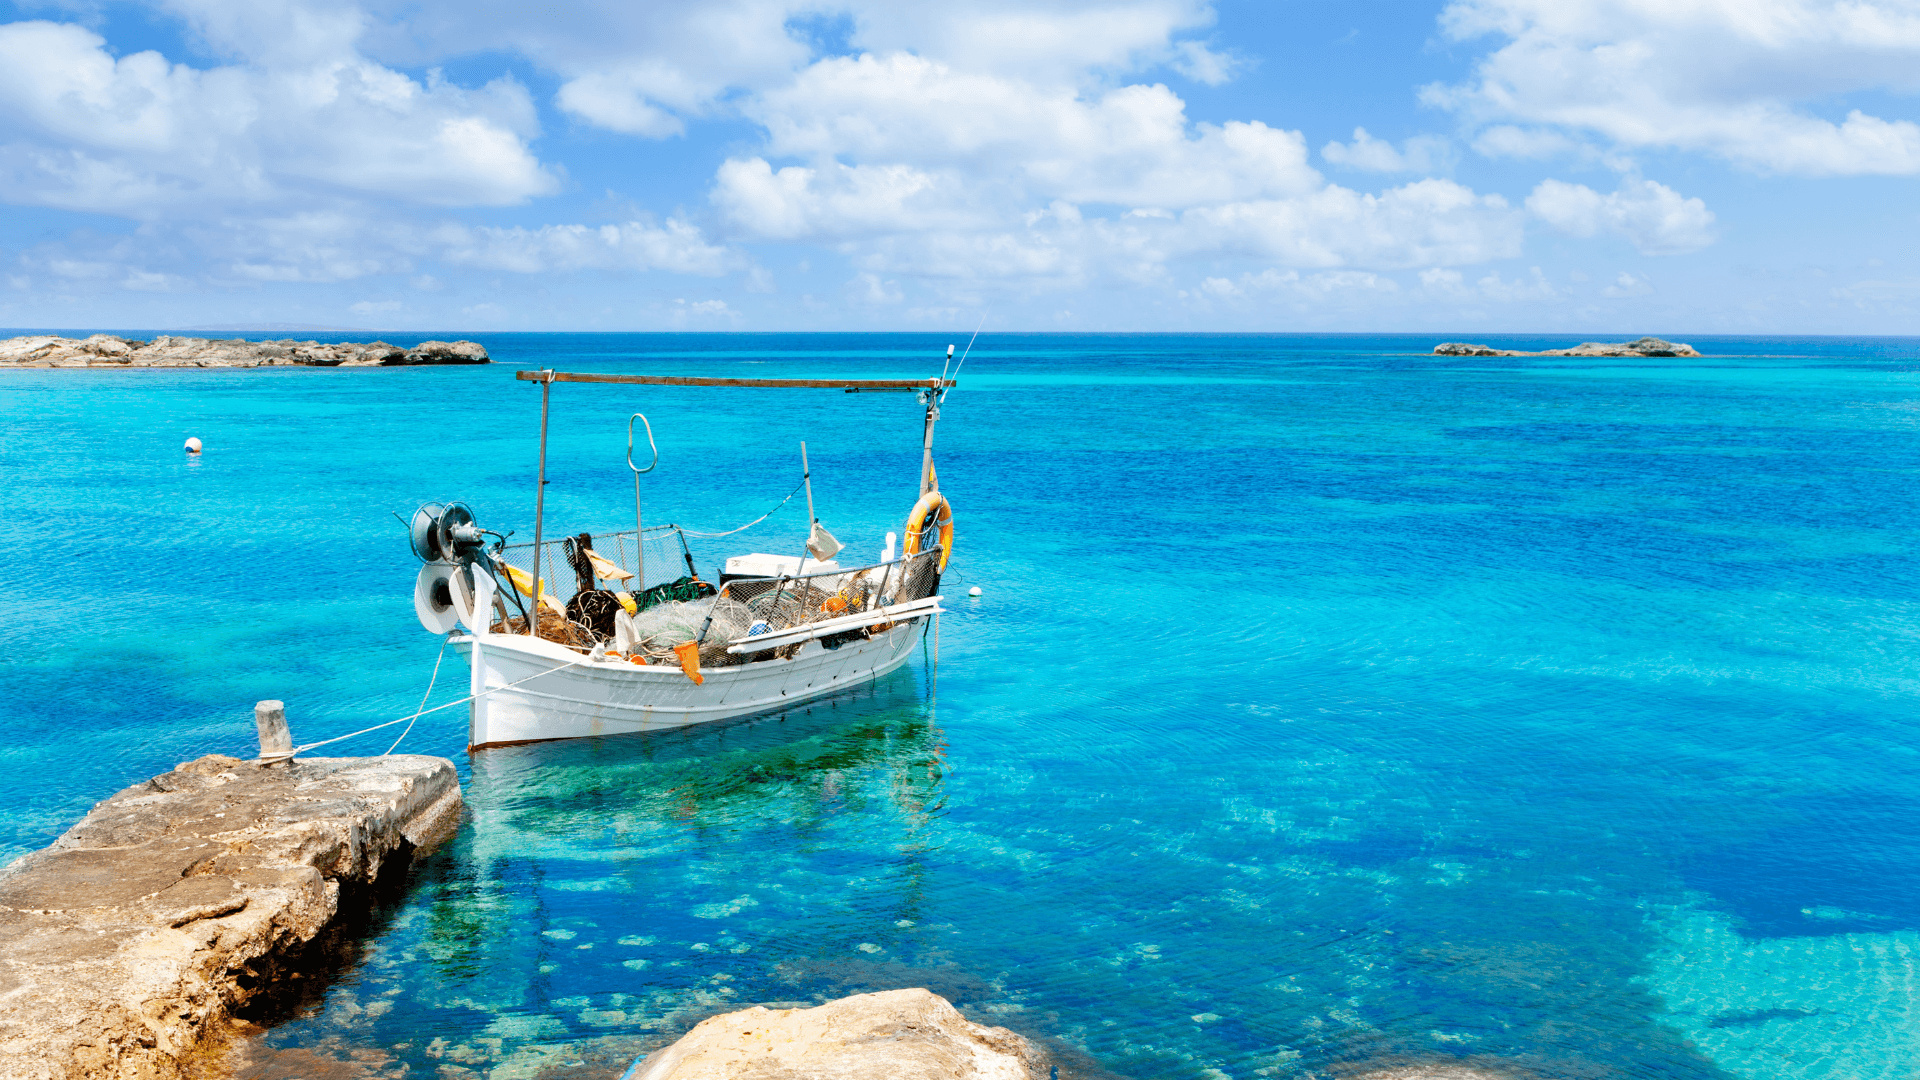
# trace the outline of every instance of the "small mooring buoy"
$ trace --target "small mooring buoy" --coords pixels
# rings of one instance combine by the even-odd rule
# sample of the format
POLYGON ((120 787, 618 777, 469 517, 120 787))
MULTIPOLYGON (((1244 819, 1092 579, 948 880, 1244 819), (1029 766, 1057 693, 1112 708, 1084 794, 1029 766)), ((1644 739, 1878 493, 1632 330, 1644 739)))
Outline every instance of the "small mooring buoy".
POLYGON ((191 455, 199 455, 202 451, 202 443, 200 439, 196 437, 189 437, 185 443, 185 451, 191 455))
POLYGON ((981 596, 983 592, 982 588, 978 586, 974 586, 969 589, 968 594, 971 597, 977 597, 981 596))

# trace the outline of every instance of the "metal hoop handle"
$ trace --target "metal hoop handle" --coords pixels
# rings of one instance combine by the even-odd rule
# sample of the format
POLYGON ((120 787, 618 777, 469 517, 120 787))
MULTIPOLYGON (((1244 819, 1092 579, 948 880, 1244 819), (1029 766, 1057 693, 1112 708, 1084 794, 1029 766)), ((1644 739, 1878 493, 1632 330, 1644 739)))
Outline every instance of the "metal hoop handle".
POLYGON ((636 413, 630 416, 627 437, 627 465, 637 476, 651 471, 657 466, 659 454, 653 438, 650 423, 642 413, 636 413), (633 442, 633 423, 637 418, 645 427, 649 447, 653 454, 652 463, 644 469, 636 467, 632 460, 633 442))

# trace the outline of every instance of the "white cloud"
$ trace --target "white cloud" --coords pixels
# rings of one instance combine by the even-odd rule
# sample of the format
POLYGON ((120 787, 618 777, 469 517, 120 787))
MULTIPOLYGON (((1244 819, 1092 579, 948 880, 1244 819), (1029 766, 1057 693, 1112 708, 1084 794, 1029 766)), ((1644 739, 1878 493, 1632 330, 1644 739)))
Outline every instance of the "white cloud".
POLYGON ((1653 291, 1646 277, 1623 271, 1616 276, 1615 282, 1602 290, 1603 295, 1612 298, 1619 298, 1649 294, 1653 291))
POLYGON ((826 59, 807 68, 791 84, 761 95, 745 111, 768 128, 770 155, 818 160, 833 157, 871 163, 909 163, 918 168, 965 167, 971 173, 997 173, 1070 201, 1170 207, 1307 190, 1319 184, 1300 135, 1255 122, 1192 125, 1186 120, 1184 102, 1163 85, 1130 85, 1088 97, 1072 84, 1049 85, 959 69, 908 53, 826 59))
POLYGON ((1233 54, 1216 52, 1200 42, 1189 41, 1179 43, 1175 48, 1171 66, 1186 77, 1209 86, 1218 86, 1230 81, 1248 65, 1247 61, 1233 54))
POLYGON ((1175 35, 1213 25, 1212 6, 1203 0, 977 0, 969 3, 907 4, 869 0, 850 7, 857 27, 854 47, 881 54, 909 51, 958 68, 1034 82, 1065 83, 1080 81, 1090 71, 1118 72, 1137 71, 1168 62, 1194 64, 1197 48, 1174 43, 1175 35))
POLYGON ((1580 145, 1557 131, 1535 128, 1523 128, 1511 125, 1496 125, 1479 132, 1472 144, 1474 150, 1487 157, 1503 158, 1541 159, 1572 151, 1580 145))
POLYGON ((246 64, 206 69, 173 64, 152 50, 116 58, 97 34, 77 26, 35 20, 0 27, 0 199, 143 218, 306 197, 375 196, 431 205, 508 205, 554 189, 557 178, 534 158, 525 143, 535 130, 533 107, 524 89, 507 77, 470 91, 434 79, 424 84, 346 51, 288 66, 246 64))
POLYGON ((593 269, 665 270, 677 273, 713 276, 732 270, 735 258, 724 248, 708 243, 698 228, 675 218, 660 226, 645 222, 602 225, 549 225, 534 229, 446 225, 433 234, 448 262, 526 273, 559 272, 593 269))
POLYGON ((956 178, 936 176, 911 165, 897 164, 849 167, 828 159, 819 167, 787 166, 776 171, 765 159, 728 160, 719 169, 712 200, 735 223, 756 236, 773 239, 840 238, 884 232, 909 231, 941 225, 961 225, 967 220, 956 178), (938 198, 919 199, 943 185, 949 189, 938 198))
POLYGON ((638 80, 607 74, 591 73, 572 80, 561 86, 555 102, 563 109, 601 127, 622 133, 654 138, 660 138, 685 133, 685 124, 680 118, 647 101, 638 80))
POLYGON ((1541 182, 1525 202, 1528 211, 1564 233, 1578 237, 1590 237, 1604 231, 1627 238, 1645 255, 1685 253, 1712 244, 1714 216, 1700 198, 1687 198, 1658 182, 1624 178, 1616 191, 1604 196, 1585 186, 1552 179, 1541 182))
POLYGON ((1445 138, 1437 136, 1416 136, 1406 140, 1398 150, 1390 141, 1375 139, 1362 127, 1356 127, 1350 144, 1330 142, 1320 150, 1322 157, 1330 163, 1355 169, 1388 173, 1403 172, 1429 173, 1444 170, 1451 165, 1450 144, 1445 138))
POLYGON ((896 281, 882 279, 879 275, 872 273, 861 273, 847 283, 847 294, 857 302, 869 305, 890 305, 902 303, 904 296, 896 281))
POLYGON ((1366 271, 1342 270, 1303 273, 1294 269, 1267 268, 1257 273, 1246 272, 1233 279, 1215 276, 1203 279, 1198 289, 1178 293, 1194 309, 1205 312, 1221 309, 1243 312, 1277 308, 1319 313, 1332 309, 1351 311, 1364 309, 1400 293, 1400 284, 1391 277, 1366 271))
MULTIPOLYGON (((1573 234, 1625 236, 1648 253, 1684 250, 1709 241, 1712 218, 1701 202, 1635 179, 1608 196, 1573 185, 1537 188, 1525 209, 1443 178, 1455 146, 1432 134, 1389 143, 1361 129, 1319 151, 1347 184, 1329 183, 1284 115, 1200 123, 1162 79, 1220 85, 1249 62, 1206 42, 1215 18, 1208 0, 961 0, 942 6, 855 0, 825 9, 812 0, 584 0, 546 9, 490 0, 455 6, 440 0, 164 0, 207 60, 184 64, 152 52, 120 55, 92 31, 51 21, 0 25, 0 200, 118 214, 143 221, 137 254, 79 253, 84 243, 46 245, 36 265, 99 263, 108 268, 86 278, 37 269, 39 278, 171 288, 197 279, 235 287, 329 284, 385 273, 461 285, 462 267, 527 275, 615 269, 712 276, 744 271, 748 289, 773 290, 770 274, 729 243, 759 241, 830 247, 848 300, 926 312, 975 304, 991 288, 1037 294, 1094 283, 1165 288, 1204 277, 1193 296, 1226 302, 1215 281, 1249 296, 1384 296, 1399 288, 1392 272, 1471 266, 1520 254, 1529 217, 1573 234), (716 167, 705 208, 599 207, 594 216, 620 224, 544 224, 551 216, 447 216, 438 207, 508 206, 563 189, 565 174, 537 157, 538 115, 528 89, 508 75, 479 86, 453 84, 433 64, 458 59, 460 71, 503 52, 529 60, 569 123, 644 140, 672 139, 714 119, 748 120, 765 134, 716 167)), ((1475 85, 1435 92, 1472 119, 1481 152, 1536 157, 1604 142, 1561 122, 1491 105, 1475 85)), ((648 176, 656 155, 687 151, 628 143, 636 176, 648 176)), ((724 318, 694 300, 651 308, 683 319, 724 318)), ((1474 33, 1463 11, 1501 8, 1500 0, 1451 7, 1452 32, 1474 33)), ((1532 286, 1479 275, 1483 292, 1532 286)))
POLYGON ((655 271, 711 277, 746 268, 742 256, 708 240, 698 228, 680 219, 601 225, 559 224, 534 228, 477 227, 451 221, 432 224, 381 214, 369 217, 356 210, 333 210, 264 218, 238 218, 218 223, 149 223, 107 245, 85 235, 39 244, 22 255, 22 264, 72 279, 150 281, 139 274, 166 273, 169 290, 193 283, 219 288, 330 284, 386 274, 407 274, 412 289, 436 293, 448 287, 438 276, 414 272, 417 261, 519 274, 556 274, 584 270, 655 271))
MULTIPOLYGON (((730 96, 776 88, 815 60, 811 36, 794 22, 826 16, 845 16, 854 52, 908 53, 967 71, 1055 84, 1083 83, 1090 73, 1117 74, 1164 66, 1211 86, 1228 80, 1246 65, 1242 59, 1180 36, 1212 26, 1213 8, 1204 0, 973 0, 939 5, 850 0, 823 9, 815 0, 578 0, 559 6, 533 7, 505 0, 481 0, 456 7, 395 0, 366 0, 371 22, 365 33, 376 54, 414 65, 490 51, 514 51, 566 80, 555 100, 562 109, 590 124, 651 139, 679 134, 687 121, 723 110, 730 96)), ((183 0, 218 5, 232 0, 183 0)))
MULTIPOLYGON (((1851 109, 1837 122, 1812 110, 1844 94, 1889 90, 1907 94, 1920 89, 1920 6, 1905 0, 1453 0, 1441 15, 1442 28, 1458 41, 1488 35, 1506 39, 1463 85, 1426 87, 1427 102, 1458 110, 1472 122, 1514 122, 1597 134, 1623 147, 1665 147, 1708 151, 1757 170, 1811 175, 1920 174, 1920 125, 1851 109)), ((1488 132, 1489 151, 1546 150, 1542 137, 1488 132)))
POLYGON ((1504 280, 1497 271, 1479 279, 1476 283, 1478 294, 1494 301, 1510 303, 1521 301, 1545 299, 1556 296, 1557 292, 1546 279, 1541 267, 1531 267, 1528 276, 1510 281, 1504 280))
POLYGON ((744 316, 729 306, 726 301, 717 299, 694 301, 679 298, 674 300, 668 314, 669 322, 676 327, 691 325, 711 325, 717 322, 724 322, 738 326, 744 321, 744 316))
POLYGON ((1386 268, 1477 263, 1518 254, 1522 237, 1520 217, 1497 195, 1481 196, 1450 180, 1427 179, 1388 190, 1377 196, 1330 185, 1304 198, 1233 203, 1196 209, 1183 216, 1181 224, 1193 231, 1184 242, 1199 251, 1233 251, 1278 258, 1297 266, 1365 266, 1386 268))
MULTIPOLYGON (((1373 195, 1329 184, 1310 166, 1303 136, 1258 122, 1192 123, 1182 100, 1163 85, 1128 85, 1100 92, 960 69, 922 57, 902 53, 824 59, 744 106, 768 131, 766 155, 732 159, 719 169, 711 200, 734 227, 758 239, 835 242, 870 272, 937 278, 1049 278, 1061 283, 1103 279, 1135 283, 1163 280, 1169 260, 1227 256, 1312 268, 1384 268, 1477 262, 1518 252, 1522 216, 1497 196, 1482 196, 1448 180, 1421 180, 1373 195)), ((1387 148, 1399 169, 1432 163, 1435 143, 1411 139, 1406 150, 1387 148)))
POLYGON ((1470 286, 1466 284, 1464 275, 1459 270, 1447 268, 1431 268, 1420 272, 1421 291, 1431 297, 1452 301, 1474 301, 1489 300, 1502 303, 1551 299, 1558 296, 1558 292, 1546 278, 1542 269, 1536 266, 1531 268, 1526 276, 1507 281, 1496 271, 1481 277, 1470 286))

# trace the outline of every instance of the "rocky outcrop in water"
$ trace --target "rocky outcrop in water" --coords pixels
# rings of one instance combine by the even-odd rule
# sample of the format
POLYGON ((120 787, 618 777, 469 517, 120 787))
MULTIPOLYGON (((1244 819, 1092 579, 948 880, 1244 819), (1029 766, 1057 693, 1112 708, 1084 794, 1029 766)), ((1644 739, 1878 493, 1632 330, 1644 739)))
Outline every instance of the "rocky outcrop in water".
POLYGON ((427 341, 407 349, 381 342, 324 344, 316 341, 257 341, 161 336, 146 342, 98 333, 82 340, 47 335, 19 337, 0 341, 0 367, 83 367, 94 368, 169 367, 350 366, 388 366, 490 363, 485 347, 471 341, 427 341))
POLYGON ((211 754, 121 792, 100 804, 49 847, 0 870, 0 1077, 26 1080, 177 1080, 224 1040, 232 1010, 271 982, 280 962, 327 927, 340 905, 342 890, 372 882, 385 864, 448 836, 457 825, 462 803, 454 766, 443 758, 406 755, 377 758, 307 759, 271 766, 211 754))
POLYGON ((648 1056, 633 1072, 633 1080, 804 1080, 829 1077, 839 1080, 1047 1080, 1052 1071, 1046 1056, 1020 1036, 1006 1029, 970 1023, 942 998, 923 988, 855 995, 809 1009, 771 1009, 759 1006, 708 1018, 671 1045, 648 1056))
POLYGON ((1702 355, 1689 345, 1651 337, 1643 337, 1634 341, 1625 343, 1610 343, 1588 342, 1571 348, 1534 352, 1498 349, 1483 345, 1454 342, 1439 344, 1433 351, 1435 355, 1458 356, 1573 356, 1596 357, 1697 357, 1702 355))

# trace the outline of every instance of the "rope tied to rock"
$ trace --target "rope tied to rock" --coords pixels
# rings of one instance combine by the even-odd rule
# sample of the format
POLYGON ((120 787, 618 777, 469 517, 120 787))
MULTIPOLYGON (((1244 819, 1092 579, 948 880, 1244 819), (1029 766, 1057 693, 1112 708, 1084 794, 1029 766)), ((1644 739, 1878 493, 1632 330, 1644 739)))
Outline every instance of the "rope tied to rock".
MULTIPOLYGON (((468 703, 498 691, 509 689, 568 667, 577 666, 586 660, 585 656, 580 661, 568 661, 507 684, 488 688, 477 694, 472 694, 430 709, 423 707, 410 716, 402 717, 343 735, 294 747, 288 752, 277 754, 262 754, 257 760, 268 763, 290 760, 299 754, 323 746, 350 739, 399 724, 415 722, 419 717, 468 703)), ((435 669, 435 679, 440 664, 437 658, 435 669)), ((431 680, 427 693, 431 694, 432 684, 431 680)), ((391 747, 382 757, 393 752, 391 747)), ((398 747, 400 739, 392 745, 398 747)), ((426 700, 423 695, 422 706, 426 700)))

